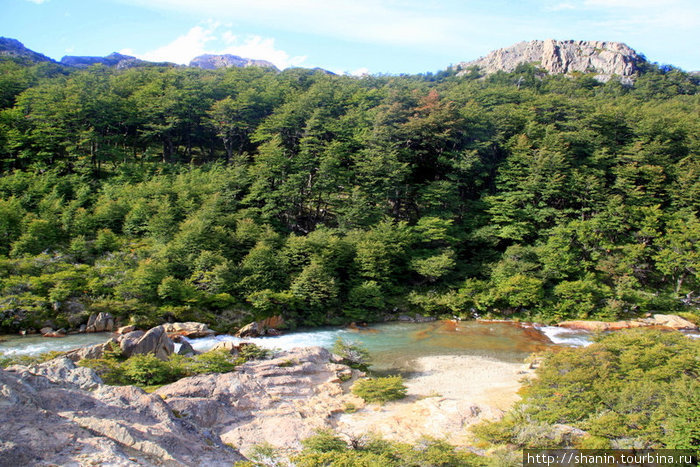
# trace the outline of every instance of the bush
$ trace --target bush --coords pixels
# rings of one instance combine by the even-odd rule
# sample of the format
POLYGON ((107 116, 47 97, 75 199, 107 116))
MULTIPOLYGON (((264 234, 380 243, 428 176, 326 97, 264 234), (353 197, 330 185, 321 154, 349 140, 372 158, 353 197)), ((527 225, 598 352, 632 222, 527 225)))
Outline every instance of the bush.
POLYGON ((250 343, 244 346, 242 344, 239 354, 243 359, 248 360, 256 360, 269 358, 273 353, 270 349, 266 349, 251 343, 250 343))
POLYGON ((566 349, 548 356, 537 372, 538 377, 526 388, 522 402, 499 422, 482 425, 474 430, 477 435, 491 442, 514 444, 521 447, 553 447, 579 442, 558 435, 553 425, 565 424, 587 431, 591 437, 587 444, 618 446, 638 446, 648 448, 677 448, 698 449, 700 445, 700 367, 700 343, 677 332, 666 332, 644 329, 631 329, 600 337, 594 344, 584 348, 566 349))
POLYGON ((407 395, 407 390, 402 377, 398 376, 393 376, 378 378, 370 378, 362 380, 358 380, 352 387, 352 392, 359 397, 363 398, 366 402, 377 402, 381 403, 389 401, 403 399, 407 395))
POLYGON ((362 371, 367 371, 369 364, 368 362, 370 358, 369 352, 364 348, 358 344, 344 341, 342 338, 338 337, 335 342, 331 352, 339 356, 343 359, 343 364, 350 366, 351 368, 358 369, 362 371))
POLYGON ((182 368, 178 366, 170 365, 169 362, 160 360, 154 354, 141 354, 133 356, 124 362, 121 368, 123 375, 126 379, 134 384, 146 386, 165 384, 176 380, 183 376, 184 372, 182 368))

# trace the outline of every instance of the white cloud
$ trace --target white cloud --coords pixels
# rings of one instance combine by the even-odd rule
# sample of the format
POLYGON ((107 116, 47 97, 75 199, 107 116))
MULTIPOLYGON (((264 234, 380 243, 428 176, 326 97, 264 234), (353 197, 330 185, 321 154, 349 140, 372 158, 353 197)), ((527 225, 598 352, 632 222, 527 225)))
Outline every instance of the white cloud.
POLYGON ((370 72, 368 68, 364 67, 360 68, 350 72, 351 75, 356 76, 361 76, 368 75, 370 72))
POLYGON ((41 4, 46 2, 49 0, 26 0, 26 1, 37 4, 41 4))
POLYGON ((194 57, 205 54, 231 54, 253 59, 266 60, 271 62, 281 69, 293 66, 299 66, 306 60, 306 56, 291 56, 286 52, 275 47, 274 39, 257 36, 251 36, 241 39, 229 30, 222 30, 222 26, 216 22, 210 21, 205 24, 196 26, 167 44, 154 50, 141 54, 137 54, 131 49, 123 49, 121 53, 136 56, 141 59, 158 62, 165 61, 180 64, 188 64, 194 57))
POLYGON ((380 0, 219 0, 119 0, 125 3, 162 10, 175 10, 189 14, 204 15, 222 20, 231 20, 269 26, 274 24, 277 28, 302 33, 329 36, 347 40, 398 45, 427 46, 444 45, 445 41, 454 38, 456 34, 479 26, 478 21, 471 16, 451 14, 432 2, 380 0))

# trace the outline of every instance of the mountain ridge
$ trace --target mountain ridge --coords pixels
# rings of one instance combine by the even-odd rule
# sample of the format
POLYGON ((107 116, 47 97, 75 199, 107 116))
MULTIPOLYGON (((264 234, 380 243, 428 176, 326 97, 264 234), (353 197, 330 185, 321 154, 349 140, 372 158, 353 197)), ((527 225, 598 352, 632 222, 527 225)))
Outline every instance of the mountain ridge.
POLYGON ((512 72, 521 64, 535 64, 550 74, 596 73, 595 78, 600 81, 605 82, 616 76, 624 84, 631 84, 641 71, 639 65, 646 63, 646 59, 624 43, 619 42, 597 41, 563 40, 546 39, 542 40, 522 41, 511 46, 495 50, 475 60, 460 63, 454 66, 460 76, 466 74, 470 68, 475 67, 488 75, 499 71, 512 72))

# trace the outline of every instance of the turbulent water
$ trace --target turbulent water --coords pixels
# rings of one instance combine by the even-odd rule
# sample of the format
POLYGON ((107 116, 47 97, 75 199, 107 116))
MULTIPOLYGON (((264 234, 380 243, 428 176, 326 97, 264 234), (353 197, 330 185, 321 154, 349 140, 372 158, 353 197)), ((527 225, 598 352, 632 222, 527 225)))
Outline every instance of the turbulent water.
POLYGON ((108 340, 112 335, 109 333, 91 333, 87 334, 76 334, 61 338, 46 338, 39 335, 20 336, 18 335, 4 336, 0 337, 0 354, 11 355, 36 355, 52 351, 67 351, 104 342, 108 340))
MULTIPOLYGON (((228 341, 238 342, 249 341, 266 348, 287 350, 295 347, 316 346, 331 348, 338 338, 360 344, 368 350, 372 356, 373 368, 379 370, 400 369, 410 371, 412 360, 422 356, 449 355, 471 355, 491 358, 508 362, 520 362, 531 353, 560 345, 580 346, 589 344, 590 334, 553 327, 522 326, 507 322, 451 321, 437 321, 429 323, 383 323, 360 329, 340 328, 317 328, 286 333, 280 336, 242 339, 229 335, 223 335, 190 340, 191 345, 198 351, 208 350, 219 342, 228 341)), ((6 336, 0 344, 0 353, 20 355, 34 355, 49 351, 63 351, 106 341, 111 335, 106 333, 72 335, 62 338, 43 338, 39 336, 6 336)))

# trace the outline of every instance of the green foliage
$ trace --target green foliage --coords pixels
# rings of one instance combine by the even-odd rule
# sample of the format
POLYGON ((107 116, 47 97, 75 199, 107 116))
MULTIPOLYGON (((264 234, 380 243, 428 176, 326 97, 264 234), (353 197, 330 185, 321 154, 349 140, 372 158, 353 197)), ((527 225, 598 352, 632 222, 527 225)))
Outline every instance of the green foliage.
POLYGON ((443 441, 430 438, 424 438, 413 444, 386 441, 375 436, 364 436, 354 441, 351 446, 330 430, 319 430, 316 434, 302 441, 304 449, 299 453, 288 458, 279 450, 264 444, 254 448, 249 456, 250 463, 235 464, 241 467, 279 466, 292 464, 301 467, 376 467, 383 466, 390 467, 451 467, 484 466, 489 465, 487 460, 476 455, 459 450, 443 441))
POLYGON ((700 342, 688 338, 677 332, 668 332, 634 329, 603 336, 586 348, 568 349, 549 355, 526 390, 522 402, 500 422, 483 424, 475 430, 477 435, 494 443, 511 443, 521 447, 549 447, 577 445, 586 441, 588 446, 605 444, 601 440, 608 440, 610 447, 636 445, 648 448, 677 448, 697 449, 700 445, 697 428, 700 424, 698 405, 700 386, 700 342), (586 431, 594 439, 586 440, 566 438, 556 424, 571 425, 586 431))
POLYGON ((291 326, 380 320, 392 313, 523 315, 549 321, 573 317, 626 318, 648 312, 685 311, 700 283, 698 268, 700 177, 697 80, 679 70, 648 65, 634 86, 597 82, 586 72, 571 78, 544 75, 531 65, 477 80, 479 73, 378 77, 366 80, 295 70, 280 73, 259 69, 193 70, 153 67, 118 70, 99 68, 64 72, 2 61, 0 85, 0 259, 5 258, 0 276, 0 327, 13 332, 45 319, 58 320, 64 302, 115 303, 122 319, 157 324, 174 314, 202 316, 224 329, 242 318, 282 315, 291 326), (74 265, 82 279, 53 281, 52 275, 74 265))
POLYGON ((241 347, 239 354, 243 359, 248 360, 265 359, 270 357, 273 352, 269 349, 264 348, 256 345, 256 344, 249 343, 241 347))
POLYGON ((407 389, 403 382, 402 376, 388 376, 390 377, 370 378, 359 380, 352 386, 352 392, 357 396, 362 398, 368 402, 377 402, 381 403, 389 401, 404 399, 407 393, 407 389))
POLYGON ((352 342, 348 342, 339 337, 338 337, 334 343, 332 350, 333 353, 341 357, 343 364, 359 370, 366 371, 369 366, 370 354, 365 348, 358 344, 352 342))

